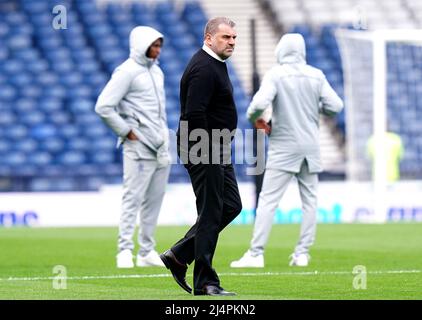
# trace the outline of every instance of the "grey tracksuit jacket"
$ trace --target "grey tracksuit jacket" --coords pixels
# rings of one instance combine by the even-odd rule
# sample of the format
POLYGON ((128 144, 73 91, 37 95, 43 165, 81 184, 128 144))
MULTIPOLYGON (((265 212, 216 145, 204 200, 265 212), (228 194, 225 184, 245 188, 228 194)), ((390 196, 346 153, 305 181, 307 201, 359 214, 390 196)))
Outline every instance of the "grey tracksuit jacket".
POLYGON ((115 69, 111 78, 101 93, 96 103, 95 110, 103 120, 118 136, 118 146, 123 143, 130 130, 134 131, 141 143, 136 144, 136 153, 140 159, 156 159, 157 155, 167 151, 169 137, 165 107, 164 76, 156 61, 147 57, 146 52, 150 45, 159 38, 163 38, 162 34, 150 27, 138 27, 130 35, 130 57, 115 69))
POLYGON ((298 34, 289 34, 282 37, 275 51, 278 64, 268 71, 264 77, 260 88, 254 97, 247 111, 247 116, 252 122, 260 116, 266 108, 272 107, 273 111, 272 118, 272 130, 269 140, 268 160, 266 167, 297 173, 300 171, 303 160, 307 160, 310 173, 322 172, 319 143, 319 114, 333 115, 341 111, 343 107, 343 103, 326 79, 322 71, 306 64, 305 42, 302 36, 298 34))

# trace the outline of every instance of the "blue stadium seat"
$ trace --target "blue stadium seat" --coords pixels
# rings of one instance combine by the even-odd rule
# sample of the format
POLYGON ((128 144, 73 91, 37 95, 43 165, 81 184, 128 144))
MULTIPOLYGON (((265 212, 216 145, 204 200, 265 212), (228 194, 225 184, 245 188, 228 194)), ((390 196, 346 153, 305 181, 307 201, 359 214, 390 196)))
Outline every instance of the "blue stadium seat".
POLYGON ((72 166, 74 167, 86 163, 87 158, 86 157, 84 153, 79 151, 66 151, 58 156, 57 161, 58 164, 61 164, 67 166, 72 166))
POLYGON ((169 1, 162 1, 156 3, 155 10, 156 15, 158 16, 166 14, 170 14, 175 12, 173 2, 169 1))
POLYGON ((94 112, 95 104, 93 101, 86 99, 75 99, 70 103, 69 108, 69 109, 73 114, 78 115, 94 112))
POLYGON ((112 163, 110 164, 101 165, 102 173, 109 176, 122 175, 122 165, 118 163, 112 163))
POLYGON ((85 75, 83 80, 84 84, 89 85, 92 87, 102 86, 106 86, 105 85, 109 79, 108 75, 102 72, 97 72, 97 73, 85 75))
POLYGON ((3 111, 0 117, 0 126, 5 126, 10 125, 10 126, 14 124, 16 122, 16 118, 13 112, 11 111, 3 111))
POLYGON ((97 137, 94 144, 93 140, 91 140, 91 150, 96 151, 94 152, 101 151, 115 151, 117 143, 117 137, 113 136, 103 136, 101 137, 97 137))
POLYGON ((63 104, 62 100, 54 98, 43 98, 39 100, 39 109, 45 112, 45 113, 49 113, 63 109, 63 104))
POLYGON ((32 83, 33 79, 30 73, 20 73, 22 74, 17 74, 11 77, 10 76, 9 83, 11 84, 15 87, 20 88, 24 88, 32 83))
POLYGON ((67 113, 63 111, 53 111, 53 112, 47 115, 48 122, 60 127, 60 131, 64 130, 63 129, 62 127, 70 122, 71 122, 71 118, 68 113, 67 113))
POLYGON ((36 2, 29 0, 21 0, 21 4, 23 9, 31 13, 42 13, 49 9, 48 4, 48 2, 44 1, 38 2, 40 1, 36 2))
POLYGON ((93 59, 86 59, 82 61, 84 62, 80 62, 78 66, 78 70, 83 74, 94 74, 100 71, 100 67, 98 63, 93 59))
POLYGON ((89 157, 91 162, 94 164, 100 165, 105 164, 114 163, 115 158, 114 153, 113 151, 101 151, 97 152, 94 152, 90 153, 89 157))
POLYGON ((306 38, 309 38, 312 34, 312 28, 308 25, 295 25, 289 32, 295 33, 299 33, 303 35, 305 39, 306 38))
POLYGON ((38 149, 38 142, 35 140, 30 138, 28 139, 22 140, 15 142, 13 146, 13 150, 20 152, 27 153, 25 154, 30 154, 38 149))
POLYGON ((38 173, 38 168, 34 165, 29 164, 26 159, 25 161, 25 165, 18 164, 12 167, 13 173, 15 175, 19 177, 25 178, 29 177, 30 178, 34 176, 38 173))
POLYGON ((92 48, 88 47, 83 48, 77 49, 71 51, 72 58, 76 61, 80 61, 83 62, 83 61, 95 59, 95 52, 92 48))
POLYGON ((27 48, 31 46, 31 39, 29 35, 21 34, 17 34, 12 37, 8 38, 6 42, 10 50, 17 50, 15 51, 21 50, 27 48))
POLYGON ((97 7, 95 3, 95 1, 89 0, 79 0, 75 3, 77 7, 83 14, 82 17, 83 17, 91 13, 91 14, 97 12, 97 7))
POLYGON ((17 92, 15 88, 13 86, 9 85, 4 85, 0 91, 0 101, 14 101, 17 96, 17 92))
POLYGON ((68 81, 68 79, 73 75, 69 75, 74 69, 75 71, 75 66, 73 62, 70 60, 52 60, 51 63, 51 68, 54 73, 59 74, 63 77, 60 77, 60 82, 64 85, 70 87, 74 84, 68 81))
POLYGON ((71 50, 75 50, 83 48, 87 45, 86 40, 84 37, 67 37, 69 38, 65 38, 65 43, 71 50))
POLYGON ((87 179, 87 189, 90 191, 96 191, 100 189, 101 187, 102 186, 107 183, 107 179, 103 176, 94 176, 87 179))
POLYGON ((79 131, 77 126, 73 124, 69 123, 62 125, 61 127, 60 125, 59 135, 67 140, 70 140, 76 137, 81 135, 80 131, 79 131))
POLYGON ((48 140, 51 138, 55 137, 57 134, 57 130, 56 126, 50 124, 44 123, 46 124, 41 124, 34 126, 31 130, 31 136, 36 139, 39 140, 48 140))
POLYGON ((26 157, 25 153, 24 153, 20 151, 11 151, 6 154, 2 155, 4 164, 8 165, 14 168, 25 165, 27 161, 27 157, 26 157))
POLYGON ((46 121, 46 117, 44 113, 40 111, 36 110, 31 112, 22 114, 20 116, 20 122, 25 125, 29 127, 35 126, 41 124, 42 124, 46 121))
POLYGON ((89 140, 83 137, 79 136, 80 137, 72 137, 74 138, 68 140, 67 147, 68 150, 73 151, 85 152, 89 150, 92 144, 93 143, 89 140))
POLYGON ((43 97, 60 100, 62 101, 67 97, 68 93, 68 92, 65 88, 65 87, 59 84, 53 84, 53 85, 46 87, 43 88, 43 97))
POLYGON ((2 126, 4 129, 4 136, 8 139, 16 141, 23 139, 26 139, 28 136, 28 130, 25 126, 21 124, 17 124, 13 123, 12 125, 6 126, 7 125, 2 126))
POLYGON ((43 59, 39 59, 36 61, 32 61, 27 63, 26 65, 26 69, 33 74, 37 74, 48 70, 48 63, 43 59))
POLYGON ((50 86, 55 84, 58 82, 59 78, 57 74, 47 71, 43 72, 41 72, 37 74, 36 79, 37 83, 41 86, 50 86))
POLYGON ((43 167, 47 165, 52 164, 53 160, 53 158, 51 154, 47 152, 42 151, 38 151, 28 155, 28 163, 34 165, 41 167, 43 167))
POLYGON ((98 165, 92 164, 87 162, 83 164, 71 167, 72 173, 81 176, 85 176, 89 178, 90 176, 99 175, 107 176, 107 175, 104 169, 98 165))
POLYGON ((92 88, 89 86, 82 84, 80 85, 78 85, 73 88, 71 94, 69 94, 72 98, 79 99, 88 99, 91 97, 92 93, 92 88))
POLYGON ((55 37, 47 36, 49 37, 44 37, 40 39, 39 40, 40 45, 43 50, 46 51, 53 51, 59 48, 63 45, 63 41, 59 37, 55 37))
POLYGON ((29 191, 36 192, 43 192, 52 191, 55 189, 54 186, 54 181, 49 178, 35 178, 31 180, 29 188, 29 191))
POLYGON ((99 124, 93 124, 88 127, 87 126, 83 132, 84 136, 88 137, 91 139, 95 139, 96 142, 99 139, 101 139, 106 136, 110 129, 105 126, 105 124, 101 123, 97 123, 99 124))
MULTIPOLYGON (((3 154, 1 155, 8 153, 12 148, 12 143, 4 139, 2 139, 2 135, 0 135, 0 154, 3 154)), ((0 158, 2 158, 1 156, 0 158)))
MULTIPOLYGON (((63 85, 69 88, 72 88, 77 85, 81 84, 81 83, 83 79, 82 75, 78 72, 74 71, 75 72, 71 72, 64 74, 61 75, 60 80, 63 85)), ((70 70, 66 70, 69 71, 74 70, 73 66, 74 65, 70 64, 69 65, 70 70)))
POLYGON ((42 179, 34 179, 31 183, 31 191, 62 191, 60 192, 72 191, 76 189, 77 187, 77 183, 74 178, 59 178, 52 180, 44 179, 40 178, 42 179))

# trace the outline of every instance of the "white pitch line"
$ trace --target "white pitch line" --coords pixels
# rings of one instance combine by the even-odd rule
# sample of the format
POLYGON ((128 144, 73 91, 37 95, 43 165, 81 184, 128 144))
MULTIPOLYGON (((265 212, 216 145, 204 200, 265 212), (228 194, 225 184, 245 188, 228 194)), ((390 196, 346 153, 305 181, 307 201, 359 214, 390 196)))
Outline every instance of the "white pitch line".
MULTIPOLYGON (((63 277, 58 276, 42 277, 16 277, 0 278, 0 281, 6 281, 10 282, 17 281, 42 281, 58 279, 63 280, 90 280, 113 279, 131 279, 154 278, 162 278, 171 277, 171 274, 138 274, 136 275, 121 275, 99 276, 85 276, 63 277)), ((219 276, 304 276, 327 275, 353 275, 353 272, 349 271, 316 271, 300 272, 261 272, 255 273, 251 272, 241 273, 232 272, 228 273, 220 273, 219 276)), ((422 273, 422 270, 381 270, 377 271, 367 271, 367 274, 415 274, 422 273)))

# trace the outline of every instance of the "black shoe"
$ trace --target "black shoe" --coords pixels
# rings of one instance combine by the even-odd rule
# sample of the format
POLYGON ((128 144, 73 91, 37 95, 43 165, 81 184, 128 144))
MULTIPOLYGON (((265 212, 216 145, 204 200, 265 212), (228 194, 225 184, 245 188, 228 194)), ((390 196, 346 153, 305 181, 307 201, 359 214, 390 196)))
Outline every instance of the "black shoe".
POLYGON ((218 286, 212 285, 205 285, 203 289, 195 289, 194 291, 194 295, 201 295, 220 296, 233 296, 237 294, 233 292, 229 292, 218 286))
POLYGON ((160 257, 166 267, 166 268, 170 270, 177 284, 190 294, 192 293, 192 289, 187 283, 185 277, 186 277, 186 273, 188 268, 186 264, 183 264, 179 262, 176 258, 174 254, 171 250, 167 250, 167 251, 160 255, 160 257))

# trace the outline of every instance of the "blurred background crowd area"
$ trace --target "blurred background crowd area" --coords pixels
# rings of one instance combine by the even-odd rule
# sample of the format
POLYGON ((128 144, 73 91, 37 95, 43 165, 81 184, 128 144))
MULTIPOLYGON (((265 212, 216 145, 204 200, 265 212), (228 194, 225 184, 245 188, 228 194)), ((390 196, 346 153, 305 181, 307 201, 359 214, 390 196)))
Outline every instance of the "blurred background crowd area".
MULTIPOLYGON (((339 27, 355 29, 404 28, 419 28, 422 24, 422 2, 418 0, 353 1, 349 0, 238 0, 167 1, 23 0, 0 0, 0 191, 95 191, 105 184, 117 184, 122 182, 121 150, 116 149, 116 138, 94 111, 96 99, 116 66, 128 58, 129 50, 128 36, 132 28, 138 25, 152 26, 164 34, 165 40, 159 63, 165 75, 166 104, 169 129, 176 130, 179 117, 179 82, 184 69, 191 56, 202 46, 204 26, 209 17, 228 16, 237 23, 237 48, 228 65, 239 116, 238 129, 252 128, 245 115, 247 107, 253 94, 253 70, 257 70, 259 78, 275 63, 274 47, 285 32, 300 32, 306 40, 308 63, 323 70, 336 92, 344 98, 343 76, 341 56, 334 32, 339 27), (53 21, 57 14, 53 10, 59 4, 66 9, 66 28, 53 28, 53 21), (252 65, 250 21, 254 17, 256 24, 256 66, 252 65)), ((393 47, 388 46, 388 56, 395 57, 388 69, 388 98, 389 126, 402 137, 406 152, 400 165, 403 178, 421 178, 422 140, 420 119, 422 114, 422 48, 393 47)), ((348 105, 335 119, 321 119, 321 150, 324 169, 320 179, 345 179, 346 114, 348 105)), ((170 182, 188 182, 188 177, 182 165, 172 165, 170 182)), ((245 164, 235 164, 239 181, 252 181, 253 177, 246 175, 245 164)))

